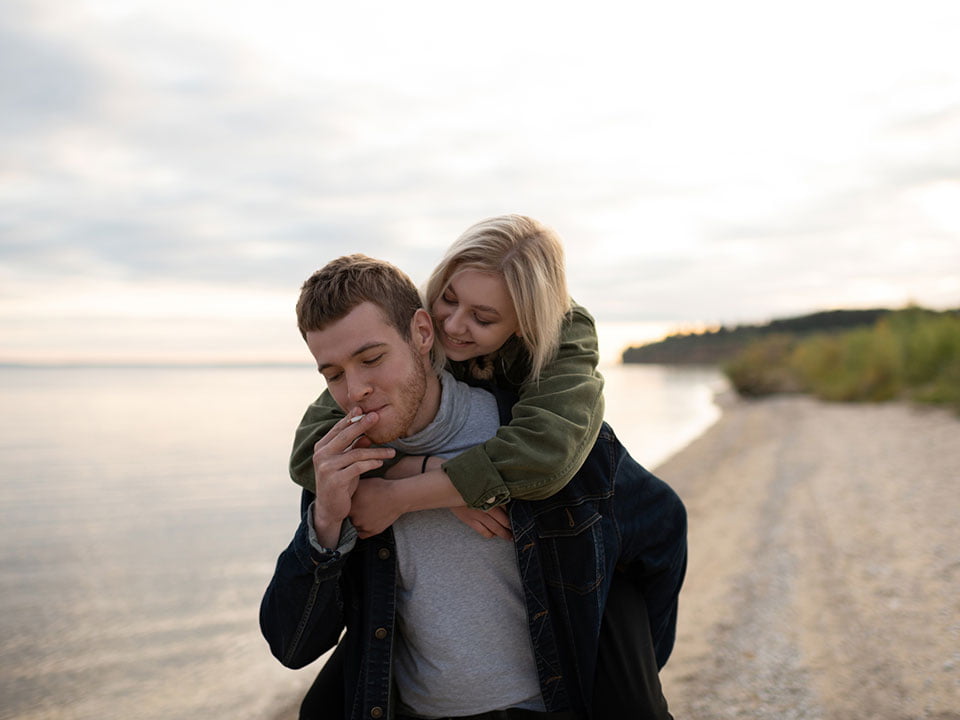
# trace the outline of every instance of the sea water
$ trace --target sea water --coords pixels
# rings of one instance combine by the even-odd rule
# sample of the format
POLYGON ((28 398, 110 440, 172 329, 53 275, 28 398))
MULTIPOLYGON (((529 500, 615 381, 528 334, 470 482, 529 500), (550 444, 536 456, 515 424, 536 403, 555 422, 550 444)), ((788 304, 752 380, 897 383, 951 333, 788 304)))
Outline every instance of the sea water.
MULTIPOLYGON (((298 366, 253 367, 0 367, 0 674, 0 718, 76 720, 197 718, 264 719, 303 692, 318 668, 290 671, 273 659, 258 630, 258 606, 278 553, 286 546, 298 522, 299 490, 289 479, 286 466, 293 431, 307 404, 323 389, 314 367, 298 366)), ((716 370, 646 366, 605 367, 607 418, 630 452, 651 469, 713 423, 719 412, 711 399, 722 381, 716 370)))

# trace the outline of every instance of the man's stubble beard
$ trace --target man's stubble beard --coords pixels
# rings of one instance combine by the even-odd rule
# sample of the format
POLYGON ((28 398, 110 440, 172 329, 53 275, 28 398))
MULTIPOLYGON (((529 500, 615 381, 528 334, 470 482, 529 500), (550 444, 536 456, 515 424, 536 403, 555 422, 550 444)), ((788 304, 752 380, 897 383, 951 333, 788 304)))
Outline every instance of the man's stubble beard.
POLYGON ((427 368, 423 357, 410 346, 409 350, 414 361, 414 368, 406 377, 399 380, 400 386, 400 393, 392 409, 398 414, 392 429, 385 428, 380 433, 380 428, 376 426, 366 433, 371 442, 379 445, 387 443, 409 435, 409 430, 425 398, 427 382, 426 377, 427 368))

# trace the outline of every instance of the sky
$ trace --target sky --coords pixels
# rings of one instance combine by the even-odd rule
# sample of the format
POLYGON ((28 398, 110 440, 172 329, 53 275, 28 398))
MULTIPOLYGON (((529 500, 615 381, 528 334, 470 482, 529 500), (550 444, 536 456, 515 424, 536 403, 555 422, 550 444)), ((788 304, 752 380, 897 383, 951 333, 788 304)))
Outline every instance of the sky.
POLYGON ((678 0, 670 2, 350 2, 167 0, 0 0, 0 362, 47 361, 307 360, 292 310, 302 280, 333 257, 358 251, 394 262, 421 284, 450 242, 477 220, 508 212, 528 214, 554 228, 564 240, 571 293, 597 317, 606 343, 648 340, 669 331, 748 323, 839 307, 960 307, 960 5, 954 0, 860 1, 678 0))

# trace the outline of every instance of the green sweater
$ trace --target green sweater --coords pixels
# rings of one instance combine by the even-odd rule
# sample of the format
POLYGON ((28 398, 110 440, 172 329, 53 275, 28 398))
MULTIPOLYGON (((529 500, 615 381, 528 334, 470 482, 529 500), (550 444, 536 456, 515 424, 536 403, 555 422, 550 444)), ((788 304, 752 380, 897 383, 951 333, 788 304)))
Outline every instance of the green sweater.
MULTIPOLYGON (((501 426, 495 437, 449 460, 442 467, 469 507, 485 509, 501 504, 512 498, 534 500, 549 497, 566 485, 583 463, 596 440, 603 417, 603 378, 596 368, 599 358, 597 335, 593 319, 584 308, 575 304, 563 324, 558 354, 541 372, 539 381, 523 382, 528 372, 528 355, 516 337, 506 343, 493 360, 493 383, 519 392, 519 400, 513 407, 513 416, 509 425, 501 426)), ((290 463, 290 475, 296 483, 313 492, 315 484, 312 461, 313 445, 344 415, 328 391, 308 407, 296 432, 290 463)), ((472 363, 451 363, 451 372, 461 380, 470 374, 472 363)))

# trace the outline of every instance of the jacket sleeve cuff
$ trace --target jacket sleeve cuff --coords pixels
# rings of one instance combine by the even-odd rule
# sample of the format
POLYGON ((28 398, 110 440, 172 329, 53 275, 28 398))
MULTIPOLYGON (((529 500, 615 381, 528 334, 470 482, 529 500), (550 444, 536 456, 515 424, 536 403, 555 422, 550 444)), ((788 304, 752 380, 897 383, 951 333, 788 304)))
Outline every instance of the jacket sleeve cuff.
POLYGON ((509 491, 493 463, 480 445, 469 449, 444 463, 442 467, 468 506, 477 509, 486 510, 506 502, 510 496, 509 491))
POLYGON ((343 521, 337 548, 333 549, 327 548, 320 543, 317 536, 313 520, 313 511, 315 501, 309 505, 306 514, 306 538, 308 546, 307 552, 313 566, 329 564, 340 559, 353 550, 358 537, 356 529, 348 518, 343 521))

